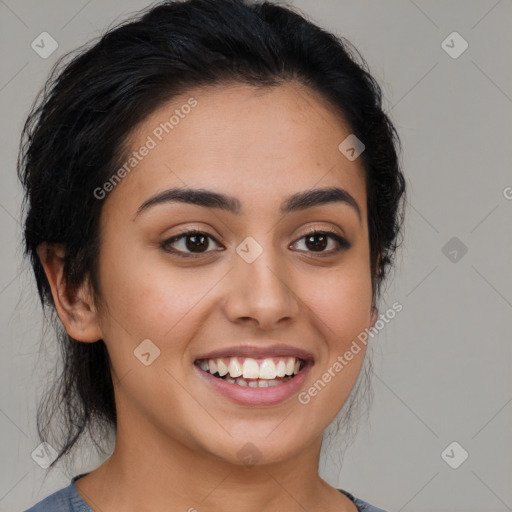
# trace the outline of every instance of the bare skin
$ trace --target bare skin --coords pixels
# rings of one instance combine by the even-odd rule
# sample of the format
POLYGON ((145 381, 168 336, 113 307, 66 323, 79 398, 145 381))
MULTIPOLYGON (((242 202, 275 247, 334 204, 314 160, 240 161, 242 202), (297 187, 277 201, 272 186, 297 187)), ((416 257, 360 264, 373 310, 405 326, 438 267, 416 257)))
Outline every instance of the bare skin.
MULTIPOLYGON (((348 398, 363 364, 364 348, 307 404, 300 403, 296 396, 271 406, 243 406, 230 401, 197 376, 194 360, 209 351, 251 342, 266 347, 278 342, 311 352, 315 362, 300 391, 307 391, 351 345, 359 333, 373 325, 378 315, 372 305, 365 181, 361 160, 348 161, 337 147, 351 132, 335 110, 314 92, 295 84, 287 84, 262 91, 246 85, 195 90, 154 111, 133 133, 130 142, 133 151, 141 147, 158 126, 193 95, 198 103, 105 198, 100 222, 102 241, 99 263, 101 304, 95 304, 87 282, 75 293, 68 290, 62 273, 63 248, 42 245, 39 254, 52 287, 59 316, 71 337, 88 344, 103 338, 112 361, 118 423, 115 450, 109 459, 75 484, 80 494, 95 512, 196 511, 356 511, 356 505, 317 475, 322 435, 348 398), (174 187, 207 188, 239 199, 242 213, 176 202, 155 205, 135 215, 141 204, 159 192, 174 187), (361 212, 346 202, 330 202, 282 215, 278 208, 291 194, 329 187, 341 187, 353 197, 361 212), (185 229, 197 229, 213 238, 197 258, 184 258, 163 249, 162 244, 185 229), (316 250, 306 237, 313 226, 319 231, 332 230, 349 241, 351 247, 339 250, 337 240, 328 238, 323 248, 316 250), (235 250, 250 235, 264 250, 253 263, 246 263, 235 250), (133 353, 145 338, 157 346, 161 354, 147 367, 133 353), (248 441, 260 451, 256 465, 245 466, 238 452, 248 441)), ((191 254, 184 237, 169 247, 191 254)))

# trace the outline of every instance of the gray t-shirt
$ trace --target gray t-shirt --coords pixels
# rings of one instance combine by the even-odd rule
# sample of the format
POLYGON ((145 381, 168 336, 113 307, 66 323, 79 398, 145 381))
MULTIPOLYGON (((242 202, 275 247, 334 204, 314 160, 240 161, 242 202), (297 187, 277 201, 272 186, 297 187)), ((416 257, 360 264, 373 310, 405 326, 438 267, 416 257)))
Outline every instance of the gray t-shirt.
MULTIPOLYGON (((78 492, 75 485, 75 481, 81 477, 86 475, 86 473, 73 477, 68 486, 59 490, 40 501, 24 512, 92 512, 90 506, 86 503, 78 492)), ((345 495, 354 502, 359 512, 387 512, 372 505, 364 501, 355 497, 347 491, 339 489, 345 495)))

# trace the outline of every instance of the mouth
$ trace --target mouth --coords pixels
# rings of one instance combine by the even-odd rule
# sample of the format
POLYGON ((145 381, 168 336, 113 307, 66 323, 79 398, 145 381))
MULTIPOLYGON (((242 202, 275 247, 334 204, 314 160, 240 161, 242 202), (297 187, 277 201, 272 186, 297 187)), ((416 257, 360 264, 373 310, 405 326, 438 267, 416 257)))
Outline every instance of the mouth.
POLYGON ((289 381, 294 379, 311 361, 293 356, 282 356, 262 358, 240 357, 224 357, 199 359, 195 360, 194 364, 203 371, 230 384, 243 387, 254 388, 264 388, 278 386, 282 385, 289 381))

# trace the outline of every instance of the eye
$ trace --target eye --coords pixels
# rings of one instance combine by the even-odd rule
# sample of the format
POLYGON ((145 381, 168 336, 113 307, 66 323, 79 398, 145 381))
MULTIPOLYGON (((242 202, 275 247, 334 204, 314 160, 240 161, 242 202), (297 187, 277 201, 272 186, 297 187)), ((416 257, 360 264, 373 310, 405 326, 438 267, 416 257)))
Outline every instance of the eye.
POLYGON ((301 238, 296 242, 293 245, 297 244, 304 239, 304 243, 307 252, 320 253, 321 256, 327 256, 350 248, 351 246, 350 242, 336 232, 329 230, 318 230, 314 229, 309 233, 301 238), (335 241, 338 246, 333 249, 327 251, 323 250, 329 245, 329 241, 335 241))
POLYGON ((218 244, 214 237, 208 233, 197 230, 188 230, 161 243, 161 246, 164 251, 172 253, 180 257, 189 258, 197 257, 207 252, 214 252, 212 251, 206 251, 210 245, 209 240, 213 240, 215 244, 218 244), (173 245, 181 246, 178 249, 170 247, 173 245), (189 253, 186 251, 192 251, 189 253))
MULTIPOLYGON (((161 243, 161 248, 165 251, 184 258, 192 258, 199 257, 203 254, 215 251, 207 250, 210 246, 209 240, 212 240, 216 245, 220 245, 215 238, 209 233, 193 229, 183 232, 161 243)), ((315 229, 295 242, 292 246, 297 244, 303 240, 305 245, 306 249, 298 249, 302 251, 317 253, 321 256, 328 256, 350 248, 351 244, 343 237, 334 231, 328 230, 317 230, 315 229), (331 241, 336 241, 334 249, 325 250, 331 241)))

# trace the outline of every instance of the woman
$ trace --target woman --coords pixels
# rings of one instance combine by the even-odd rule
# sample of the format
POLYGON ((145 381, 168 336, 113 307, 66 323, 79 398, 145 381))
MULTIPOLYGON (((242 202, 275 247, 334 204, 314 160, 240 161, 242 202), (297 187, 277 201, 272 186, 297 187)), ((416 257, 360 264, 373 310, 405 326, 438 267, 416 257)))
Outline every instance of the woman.
POLYGON ((31 259, 42 304, 58 315, 56 327, 63 349, 64 373, 38 415, 40 438, 59 449, 51 467, 71 450, 86 430, 94 437, 115 434, 115 450, 96 470, 75 476, 69 485, 30 508, 29 512, 84 511, 273 510, 381 511, 349 492, 329 486, 317 473, 323 433, 342 409, 346 426, 358 391, 368 340, 364 335, 377 322, 379 291, 393 258, 403 219, 404 180, 397 158, 398 135, 382 109, 380 89, 350 44, 326 32, 286 7, 240 0, 191 0, 161 3, 109 32, 55 73, 25 125, 18 172, 26 191, 25 250, 31 259), (57 417, 66 438, 51 437, 50 423, 57 417))

